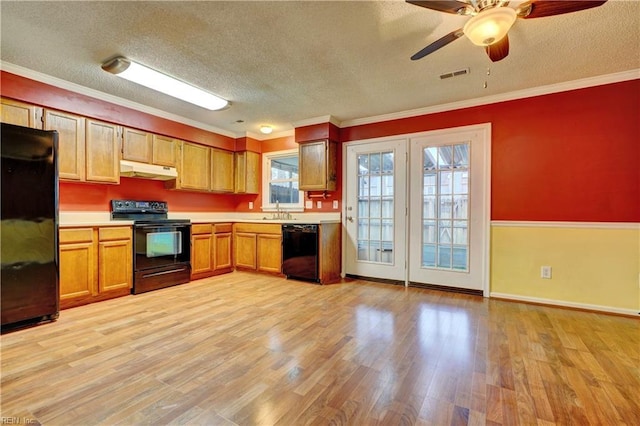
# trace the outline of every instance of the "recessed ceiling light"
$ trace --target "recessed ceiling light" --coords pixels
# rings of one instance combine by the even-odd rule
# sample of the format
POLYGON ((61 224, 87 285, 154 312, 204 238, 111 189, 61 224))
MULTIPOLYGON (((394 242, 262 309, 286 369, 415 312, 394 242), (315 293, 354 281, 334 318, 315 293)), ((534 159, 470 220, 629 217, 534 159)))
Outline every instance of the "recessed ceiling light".
POLYGON ((260 132, 264 134, 270 134, 272 133, 273 129, 271 126, 267 125, 261 125, 260 128, 260 132))
POLYGON ((171 96, 193 104, 209 110, 220 110, 229 106, 231 102, 189 84, 147 67, 139 64, 123 57, 117 57, 102 64, 103 69, 118 76, 141 85, 171 96))

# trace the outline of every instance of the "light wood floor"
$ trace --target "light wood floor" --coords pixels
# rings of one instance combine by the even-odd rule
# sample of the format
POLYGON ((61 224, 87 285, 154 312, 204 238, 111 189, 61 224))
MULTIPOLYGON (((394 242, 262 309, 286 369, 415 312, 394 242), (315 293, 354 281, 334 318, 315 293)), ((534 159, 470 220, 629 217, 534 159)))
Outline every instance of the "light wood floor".
POLYGON ((199 424, 204 425, 352 425, 471 424, 536 425, 640 424, 640 322, 636 319, 487 299, 473 296, 355 281, 325 286, 237 272, 150 293, 126 297, 63 311, 58 322, 2 335, 2 419, 24 424, 75 425, 199 424))

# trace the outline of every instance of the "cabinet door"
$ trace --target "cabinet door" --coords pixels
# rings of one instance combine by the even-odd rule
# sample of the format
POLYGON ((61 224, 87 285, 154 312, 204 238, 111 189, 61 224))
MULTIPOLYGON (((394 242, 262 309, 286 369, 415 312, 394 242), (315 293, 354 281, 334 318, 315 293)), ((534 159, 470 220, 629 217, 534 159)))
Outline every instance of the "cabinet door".
POLYGON ((215 271, 231 269, 233 267, 231 254, 232 252, 232 233, 220 233, 218 234, 214 234, 214 269, 215 271))
POLYGON ((112 124, 86 119, 86 180, 98 182, 116 183, 120 183, 119 164, 119 137, 118 126, 112 124))
MULTIPOLYGON (((96 295, 98 291, 97 282, 97 256, 95 250, 95 237, 93 228, 71 228, 59 230, 60 296, 61 302, 65 300, 90 297, 96 295)), ((63 309, 65 304, 61 303, 63 309)))
POLYGON ((210 186, 210 148, 201 145, 184 142, 182 144, 182 153, 179 170, 180 188, 185 189, 204 190, 208 190, 210 186))
POLYGON ((211 167, 212 171, 211 190, 218 192, 234 192, 234 154, 233 152, 216 149, 211 149, 211 167))
POLYGON ((337 143, 326 140, 303 143, 299 145, 299 165, 300 169, 299 180, 299 186, 300 190, 310 191, 319 190, 335 190, 337 177, 337 166, 336 162, 337 148, 337 143))
POLYGON ((212 234, 192 235, 191 271, 192 275, 205 274, 213 270, 213 253, 212 234))
POLYGON ((259 271, 275 273, 280 273, 282 264, 282 239, 281 235, 269 234, 258 234, 257 239, 257 270, 259 271))
POLYGON ((177 163, 177 144, 175 140, 166 136, 153 135, 152 151, 152 163, 158 165, 173 167, 176 167, 177 163))
POLYGON ((5 98, 1 98, 1 111, 0 122, 39 129, 42 129, 42 109, 43 108, 21 102, 5 98))
POLYGON ((124 128, 123 131, 123 138, 122 159, 127 160, 145 163, 151 163, 152 157, 152 135, 146 132, 134 129, 124 128))
POLYGON ((52 110, 44 110, 44 130, 57 130, 59 134, 58 139, 58 167, 60 179, 80 181, 84 181, 86 176, 85 164, 85 118, 80 116, 75 115, 52 110))
MULTIPOLYGON (((60 244, 59 248, 60 284, 60 300, 63 300, 82 297, 89 297, 97 294, 97 279, 95 269, 96 258, 95 251, 95 246, 92 240, 88 242, 82 242, 66 244, 60 244)), ((65 231, 61 229, 60 233, 61 237, 65 231)))
POLYGON ((235 166, 235 193, 241 193, 255 194, 259 193, 260 160, 260 154, 248 151, 234 153, 236 157, 235 166))
POLYGON ((133 274, 132 269, 132 239, 125 240, 105 241, 99 241, 98 257, 99 271, 99 291, 100 293, 132 287, 132 278, 133 274))
POLYGON ((245 268, 255 270, 257 265, 256 262, 256 233, 240 233, 236 232, 234 244, 235 248, 235 254, 234 258, 236 267, 245 268))

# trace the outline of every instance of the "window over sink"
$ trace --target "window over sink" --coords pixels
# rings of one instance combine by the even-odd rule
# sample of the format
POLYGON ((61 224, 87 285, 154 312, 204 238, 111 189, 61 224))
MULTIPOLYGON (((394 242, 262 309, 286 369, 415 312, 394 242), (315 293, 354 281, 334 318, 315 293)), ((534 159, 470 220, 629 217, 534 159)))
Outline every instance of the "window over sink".
POLYGON ((304 194, 299 189, 299 164, 298 149, 293 150, 279 151, 263 154, 263 190, 262 211, 276 211, 278 208, 285 211, 303 211, 304 194))

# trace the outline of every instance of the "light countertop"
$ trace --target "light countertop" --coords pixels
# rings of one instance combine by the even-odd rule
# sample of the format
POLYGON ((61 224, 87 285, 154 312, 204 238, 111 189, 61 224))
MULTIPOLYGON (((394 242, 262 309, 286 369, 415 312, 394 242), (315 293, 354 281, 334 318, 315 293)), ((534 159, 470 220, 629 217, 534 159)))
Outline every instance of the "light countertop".
MULTIPOLYGON (((218 223, 231 222, 252 223, 303 224, 321 224, 340 223, 340 213, 293 213, 289 219, 271 219, 272 213, 254 213, 220 212, 209 213, 203 212, 181 212, 171 213, 168 214, 169 219, 190 219, 192 223, 218 223)), ((111 220, 110 212, 101 212, 61 211, 59 214, 59 223, 60 227, 105 226, 129 226, 133 225, 133 221, 129 220, 111 220)))

